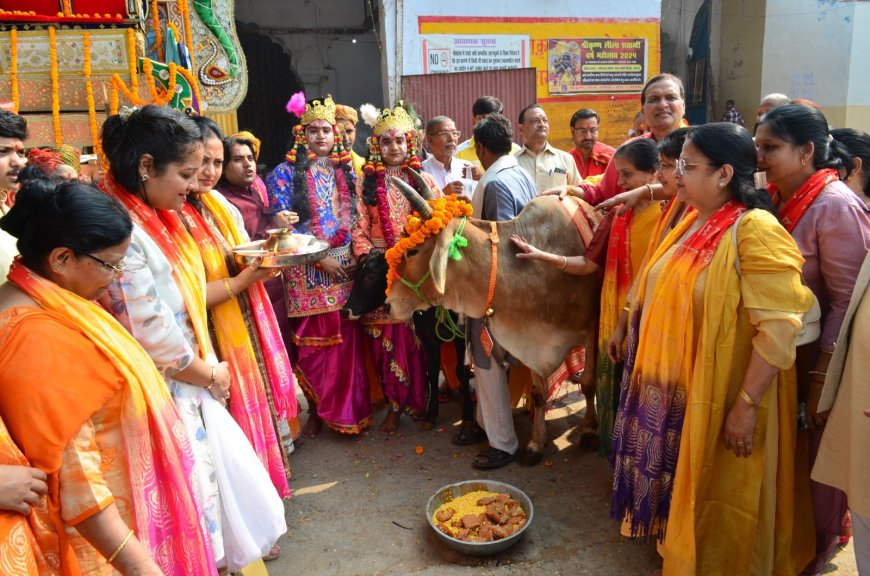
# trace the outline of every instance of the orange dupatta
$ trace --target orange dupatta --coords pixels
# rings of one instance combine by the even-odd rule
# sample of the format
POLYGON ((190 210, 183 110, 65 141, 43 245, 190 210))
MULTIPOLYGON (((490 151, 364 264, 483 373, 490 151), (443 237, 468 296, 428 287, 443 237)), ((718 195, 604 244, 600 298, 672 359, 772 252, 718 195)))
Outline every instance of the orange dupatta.
MULTIPOLYGON (((81 424, 117 393, 124 394, 120 418, 126 447, 128 475, 137 538, 149 549, 155 561, 168 576, 202 576, 216 573, 214 558, 198 499, 197 482, 193 472, 194 461, 185 430, 165 383, 149 356, 125 329, 102 308, 66 290, 34 273, 16 261, 10 269, 8 280, 37 302, 43 310, 25 313, 47 315, 84 335, 108 358, 122 377, 115 389, 89 387, 75 391, 75 400, 52 414, 62 414, 62 422, 54 422, 51 446, 35 446, 32 450, 49 452, 42 458, 48 463, 49 485, 49 514, 56 531, 56 545, 62 557, 74 559, 61 520, 57 478, 63 447, 81 428, 81 424)), ((4 353, 16 353, 6 343, 14 339, 16 330, 25 330, 27 323, 19 316, 4 326, 1 339, 0 366, 4 353)), ((41 382, 40 397, 66 398, 70 394, 63 379, 41 382)), ((31 400, 32 390, 5 390, 4 404, 23 404, 31 400)), ((18 427, 26 429, 34 415, 33 410, 22 414, 18 427)), ((74 575, 79 573, 77 563, 73 562, 61 574, 74 575)))
MULTIPOLYGON (((259 368, 247 326, 238 299, 231 298, 210 309, 213 319, 212 326, 221 360, 228 361, 231 374, 231 399, 228 404, 229 411, 244 433, 268 473, 279 495, 283 498, 291 496, 282 455, 266 394, 266 383, 259 368)), ((213 236, 206 222, 193 206, 186 202, 181 213, 198 248, 205 268, 207 281, 220 280, 231 277, 224 255, 217 244, 221 241, 213 236)))
POLYGON ((188 312, 199 346, 200 358, 205 359, 211 347, 209 343, 205 294, 206 278, 202 260, 195 242, 185 228, 178 214, 172 211, 152 209, 134 194, 120 186, 111 175, 107 175, 100 183, 100 189, 121 202, 129 212, 133 221, 143 229, 160 248, 172 267, 172 273, 188 312))
MULTIPOLYGON (((780 209, 779 217, 780 221, 787 231, 791 233, 806 211, 813 203, 823 189, 832 182, 839 180, 839 176, 836 170, 829 168, 816 171, 800 186, 793 196, 786 201, 780 209)), ((770 188, 778 194, 775 187, 770 188)))
MULTIPOLYGON (((21 576, 37 576, 47 570, 47 566, 39 548, 38 542, 28 521, 28 517, 11 511, 0 511, 0 574, 15 574, 21 576)), ((31 466, 27 460, 12 440, 4 424, 0 420, 0 465, 31 466)))

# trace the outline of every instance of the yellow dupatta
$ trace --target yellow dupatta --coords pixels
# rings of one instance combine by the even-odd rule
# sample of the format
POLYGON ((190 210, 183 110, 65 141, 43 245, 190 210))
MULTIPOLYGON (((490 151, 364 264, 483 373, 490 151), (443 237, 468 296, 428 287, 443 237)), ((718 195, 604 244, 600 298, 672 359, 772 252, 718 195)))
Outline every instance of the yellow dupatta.
POLYGON ((727 238, 721 242, 709 265, 704 290, 704 319, 688 384, 689 393, 663 551, 665 575, 796 574, 813 558, 815 548, 811 512, 802 503, 809 503, 808 486, 801 486, 794 469, 801 459, 796 458, 796 434, 797 392, 793 368, 781 372, 760 403, 753 440, 754 452, 749 458, 739 458, 725 448, 721 435, 724 421, 741 387, 752 348, 752 330, 746 309, 773 310, 795 313, 805 312, 812 304, 811 292, 800 282, 803 259, 793 239, 771 214, 757 209, 744 216, 738 234, 741 276, 735 270, 737 247, 727 238))
MULTIPOLYGON (((269 475, 280 497, 289 497, 290 493, 283 457, 266 394, 266 383, 260 370, 242 310, 238 299, 231 298, 211 308, 212 325, 220 358, 228 362, 232 377, 229 410, 233 418, 239 425, 269 475)), ((207 281, 221 280, 231 277, 224 255, 203 218, 189 202, 184 204, 182 215, 195 242, 205 269, 207 281)))

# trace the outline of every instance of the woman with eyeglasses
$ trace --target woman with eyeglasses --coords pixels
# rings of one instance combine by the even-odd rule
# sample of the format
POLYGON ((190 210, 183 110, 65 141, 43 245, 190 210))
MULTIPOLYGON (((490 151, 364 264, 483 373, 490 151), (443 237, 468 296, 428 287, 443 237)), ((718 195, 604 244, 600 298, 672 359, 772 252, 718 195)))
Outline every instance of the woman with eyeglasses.
POLYGON ((129 214, 119 202, 88 186, 74 181, 60 184, 36 178, 19 191, 12 210, 0 220, 0 228, 16 237, 20 256, 12 265, 7 281, 0 289, 0 420, 5 426, 0 452, 2 463, 36 468, 28 483, 33 497, 26 497, 18 514, 0 513, 0 571, 18 574, 100 574, 207 575, 216 572, 210 542, 202 522, 194 472, 194 459, 182 422, 162 378, 147 353, 119 323, 95 302, 123 270, 133 227, 129 214))
MULTIPOLYGON (((830 151, 831 138, 826 117, 817 109, 807 105, 791 104, 772 109, 760 119, 756 133, 758 169, 765 171, 771 192, 778 207, 780 221, 794 238, 804 257, 803 276, 821 306, 821 335, 818 341, 798 348, 797 375, 809 430, 809 466, 815 462, 827 415, 818 411, 819 400, 839 332, 861 267, 870 245, 870 212, 857 196, 839 179, 838 165, 830 151)), ((813 507, 816 530, 816 557, 803 573, 807 575, 819 574, 835 550, 840 536, 844 534, 846 499, 843 491, 812 481, 813 507)))
POLYGON ((768 194, 754 190, 755 150, 751 135, 741 126, 718 122, 690 129, 676 164, 677 199, 686 202, 691 209, 654 250, 639 279, 630 321, 635 338, 629 338, 621 397, 614 432, 612 462, 614 466, 611 514, 635 536, 656 537, 662 544, 663 574, 795 574, 812 554, 807 524, 796 521, 795 504, 804 500, 794 484, 796 391, 792 369, 802 314, 812 306, 812 294, 801 282, 802 258, 794 242, 771 212, 768 194))
POLYGON ((201 129, 189 118, 172 109, 150 105, 109 116, 103 127, 102 145, 111 168, 99 187, 129 209, 134 225, 124 273, 112 283, 102 301, 104 305, 148 352, 158 369, 162 373, 184 423, 194 453, 202 508, 218 567, 237 570, 265 556, 286 529, 282 503, 266 471, 239 427, 223 407, 231 400, 231 373, 227 361, 217 362, 210 339, 207 309, 233 298, 235 284, 220 279, 207 281, 203 260, 196 243, 179 215, 189 194, 199 189, 198 175, 203 163, 204 149, 201 129))

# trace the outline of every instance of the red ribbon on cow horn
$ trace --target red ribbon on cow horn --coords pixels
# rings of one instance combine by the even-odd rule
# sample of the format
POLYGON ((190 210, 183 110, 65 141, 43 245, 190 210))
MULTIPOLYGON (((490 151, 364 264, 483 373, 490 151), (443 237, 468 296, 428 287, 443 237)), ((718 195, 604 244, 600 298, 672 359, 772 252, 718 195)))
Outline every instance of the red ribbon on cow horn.
POLYGON ((424 200, 434 200, 435 197, 434 193, 427 182, 422 177, 418 172, 411 168, 407 168, 408 171, 416 184, 420 194, 424 200))
POLYGON ((421 219, 426 220, 430 219, 432 214, 432 208, 422 196, 404 180, 391 176, 390 179, 393 184, 398 187, 409 202, 411 206, 419 215, 421 219))

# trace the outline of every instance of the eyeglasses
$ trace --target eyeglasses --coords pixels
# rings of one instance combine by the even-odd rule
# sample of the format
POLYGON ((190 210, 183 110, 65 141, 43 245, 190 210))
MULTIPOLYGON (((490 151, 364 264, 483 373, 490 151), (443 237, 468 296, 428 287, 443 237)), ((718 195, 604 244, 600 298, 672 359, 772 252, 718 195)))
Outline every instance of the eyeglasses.
POLYGON ((457 140, 461 137, 461 131, 441 131, 433 135, 436 136, 445 141, 450 139, 451 137, 457 140))
POLYGON ((684 158, 679 158, 676 162, 674 174, 681 177, 685 175, 687 171, 687 168, 693 168, 697 166, 705 166, 716 167, 715 165, 707 163, 694 163, 686 162, 684 158))
POLYGON ((103 266, 106 270, 110 271, 114 274, 119 275, 123 273, 126 269, 126 264, 124 260, 123 260, 117 265, 112 264, 101 259, 91 254, 84 253, 84 255, 94 260, 103 266))
POLYGON ((573 132, 583 135, 594 135, 599 133, 599 128, 593 128, 589 129, 581 128, 572 128, 573 132))

